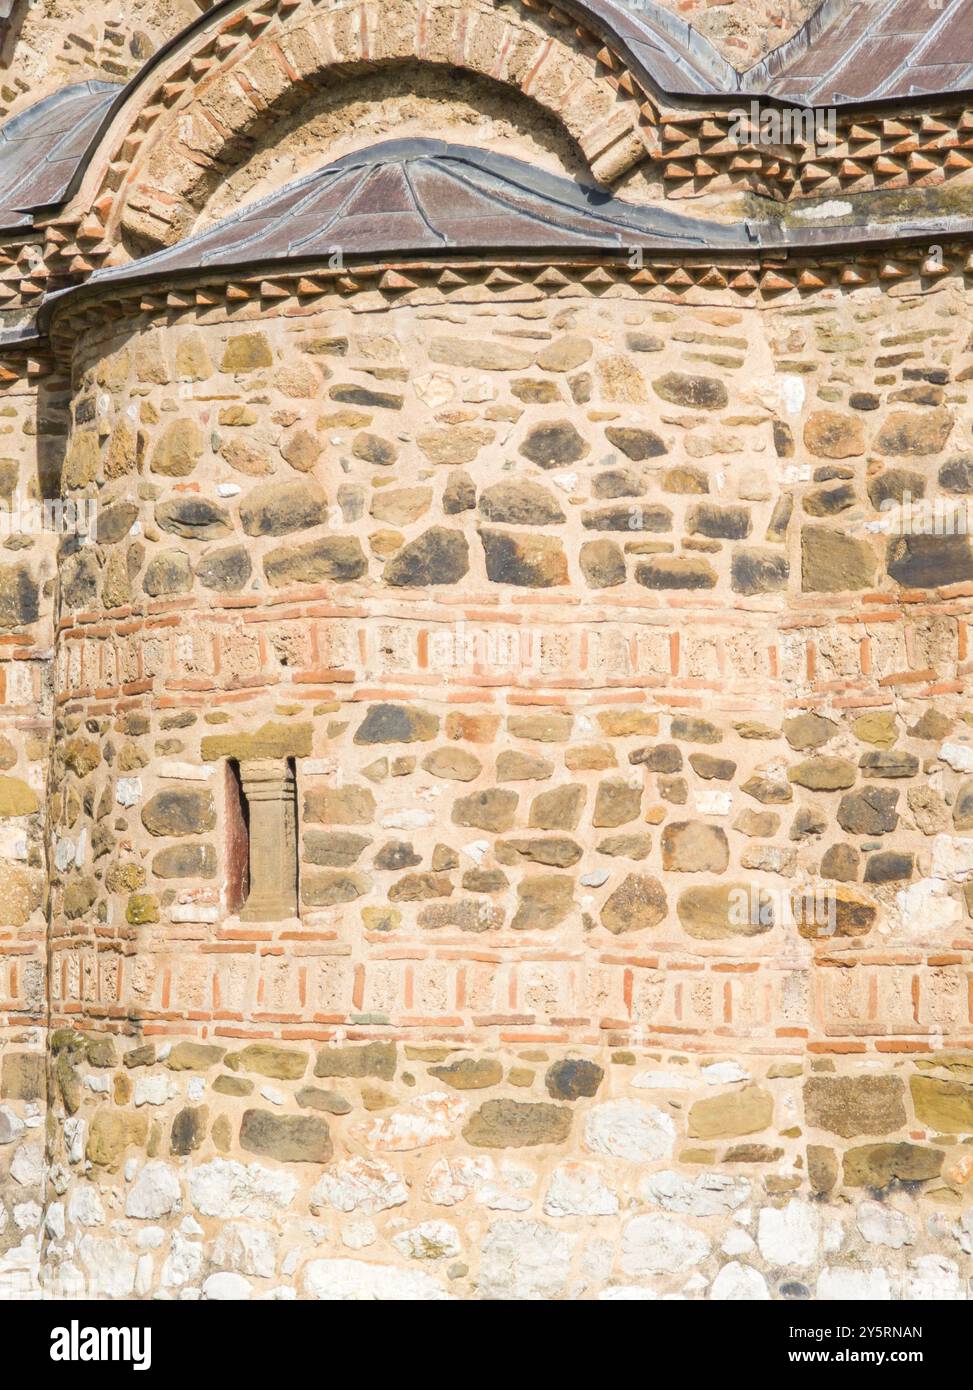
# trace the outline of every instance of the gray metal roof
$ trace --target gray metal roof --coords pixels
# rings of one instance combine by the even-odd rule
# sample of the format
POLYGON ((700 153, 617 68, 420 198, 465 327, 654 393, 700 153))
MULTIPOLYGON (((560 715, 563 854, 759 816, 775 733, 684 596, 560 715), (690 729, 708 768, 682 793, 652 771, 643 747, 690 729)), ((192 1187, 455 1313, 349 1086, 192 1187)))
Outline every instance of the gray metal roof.
POLYGON ((30 225, 30 212, 62 201, 104 118, 121 89, 119 84, 88 81, 63 89, 35 104, 0 127, 0 229, 11 229, 30 225))
POLYGON ((756 243, 744 227, 701 222, 665 209, 642 209, 621 202, 602 191, 544 171, 508 156, 433 140, 415 139, 387 142, 349 156, 305 176, 187 240, 129 264, 98 270, 87 284, 119 284, 209 269, 230 271, 268 265, 327 259, 339 249, 346 258, 434 255, 443 252, 549 252, 580 250, 618 252, 635 247, 658 249, 750 248, 756 243))
POLYGON ((613 39, 649 87, 663 94, 694 96, 735 92, 739 87, 739 73, 718 51, 705 36, 680 17, 651 0, 564 0, 558 6, 606 39, 613 39))
POLYGON ((720 253, 803 250, 883 244, 934 237, 968 237, 973 230, 973 218, 942 217, 910 222, 860 222, 792 228, 773 222, 745 221, 728 225, 694 218, 667 209, 635 207, 596 189, 544 171, 512 157, 433 140, 412 139, 384 143, 346 157, 305 176, 187 240, 136 261, 96 271, 84 285, 52 297, 47 306, 83 290, 199 275, 210 270, 229 274, 331 260, 338 250, 348 261, 446 258, 453 253, 474 255, 599 253, 620 256, 637 247, 655 253, 704 251, 720 253))
POLYGON ((940 9, 928 0, 826 0, 793 37, 742 76, 750 93, 768 95, 793 104, 827 106, 913 98, 973 89, 973 0, 944 0, 940 9))
POLYGON ((796 105, 845 106, 973 90, 973 0, 824 0, 793 37, 746 71, 735 70, 702 34, 652 0, 558 0, 558 7, 616 44, 648 87, 673 98, 758 96, 796 105))
MULTIPOLYGON (((651 0, 558 0, 558 9, 599 36, 620 55, 647 88, 669 98, 724 107, 731 101, 758 97, 778 103, 838 107, 973 91, 973 0, 943 0, 943 9, 935 9, 929 0, 826 0, 790 40, 746 72, 738 72, 690 25, 651 0)), ((217 28, 242 0, 221 0, 159 50, 127 85, 90 81, 62 89, 0 126, 0 231, 30 226, 30 213, 62 203, 73 192, 106 124, 152 75, 156 68, 195 33, 217 28)))

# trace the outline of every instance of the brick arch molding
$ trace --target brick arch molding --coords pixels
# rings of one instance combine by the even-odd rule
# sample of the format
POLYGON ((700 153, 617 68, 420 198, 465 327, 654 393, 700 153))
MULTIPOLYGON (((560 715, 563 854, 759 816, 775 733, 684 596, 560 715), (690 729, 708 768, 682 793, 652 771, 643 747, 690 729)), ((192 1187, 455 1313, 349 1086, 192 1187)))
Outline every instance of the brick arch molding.
POLYGON ((188 232, 213 189, 246 157, 277 119, 295 109, 311 94, 350 76, 408 62, 449 66, 514 88, 565 130, 584 156, 595 180, 612 184, 644 157, 655 139, 651 105, 623 63, 595 33, 560 10, 528 1, 514 5, 488 0, 354 0, 269 0, 220 8, 218 20, 194 26, 142 75, 102 138, 73 204, 85 212, 78 239, 96 260, 127 260, 126 238, 149 246, 173 244, 188 232))

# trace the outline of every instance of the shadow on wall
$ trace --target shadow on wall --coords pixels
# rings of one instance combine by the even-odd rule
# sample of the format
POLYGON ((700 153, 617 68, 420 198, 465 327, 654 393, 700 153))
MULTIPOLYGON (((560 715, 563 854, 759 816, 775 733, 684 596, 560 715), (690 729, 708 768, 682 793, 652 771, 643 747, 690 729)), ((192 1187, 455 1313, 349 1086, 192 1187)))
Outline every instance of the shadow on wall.
POLYGON ((11 67, 14 53, 20 34, 25 16, 29 8, 29 0, 0 0, 0 63, 0 69, 7 69, 11 67))

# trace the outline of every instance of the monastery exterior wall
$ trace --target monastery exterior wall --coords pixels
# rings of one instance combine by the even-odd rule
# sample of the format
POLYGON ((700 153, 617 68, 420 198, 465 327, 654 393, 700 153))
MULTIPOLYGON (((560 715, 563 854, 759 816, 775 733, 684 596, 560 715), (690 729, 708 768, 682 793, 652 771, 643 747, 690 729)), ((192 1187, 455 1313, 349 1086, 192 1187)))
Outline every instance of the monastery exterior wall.
MULTIPOLYGON (((274 280, 154 297, 73 323, 71 432, 62 472, 66 498, 98 497, 98 543, 61 543, 48 818, 51 1091, 46 1209, 0 1260, 42 1238, 48 1290, 109 1296, 664 1297, 961 1297, 967 1292, 970 1240, 970 842, 973 754, 964 690, 973 566, 965 536, 905 535, 888 500, 945 497, 962 512, 973 485, 970 324, 963 261, 948 248, 944 275, 920 272, 921 257, 859 286, 828 271, 817 294, 670 290, 607 271, 391 273, 371 292, 274 280), (249 810, 250 886, 265 910, 242 912, 240 787, 249 810)), ((18 1122, 36 1117, 39 1097, 4 1090, 18 1122)), ((6 1018, 31 1053, 28 999, 6 1018)), ((39 1154, 38 1126, 12 1145, 13 1157, 39 1154)))
POLYGON ((0 1298, 37 1290, 42 1218, 47 1193, 45 1157, 47 1002, 47 921, 48 901, 46 792, 54 703, 52 669, 56 542, 41 526, 41 481, 55 476, 66 433, 67 382, 48 370, 40 375, 35 361, 20 381, 6 387, 0 407, 0 647, 0 1198, 0 1298))

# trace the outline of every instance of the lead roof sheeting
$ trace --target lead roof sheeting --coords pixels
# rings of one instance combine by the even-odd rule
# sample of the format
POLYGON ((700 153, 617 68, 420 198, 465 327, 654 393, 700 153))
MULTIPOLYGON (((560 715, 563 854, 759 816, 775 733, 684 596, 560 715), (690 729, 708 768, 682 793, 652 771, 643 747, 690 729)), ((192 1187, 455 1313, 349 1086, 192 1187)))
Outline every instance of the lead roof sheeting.
POLYGON ((772 63, 772 55, 752 70, 754 74, 764 68, 776 74, 765 89, 768 95, 822 106, 964 91, 973 87, 973 0, 948 0, 937 10, 926 0, 859 0, 844 7, 834 7, 829 21, 821 29, 811 20, 785 48, 789 50, 783 64, 772 63))
POLYGON ((583 248, 618 250, 628 246, 745 247, 751 243, 743 229, 702 222, 672 212, 631 207, 597 190, 545 172, 516 159, 436 141, 395 141, 348 157, 311 174, 183 242, 129 265, 97 271, 90 283, 113 283, 199 269, 232 268, 327 257, 339 250, 348 257, 447 250, 572 249, 583 248))
POLYGON ((56 203, 63 197, 98 128, 121 88, 115 84, 91 81, 60 90, 0 126, 0 224, 16 223, 31 210, 56 203))
MULTIPOLYGON (((825 0, 794 36, 743 74, 735 70, 698 31, 651 0, 560 0, 567 15, 614 45, 647 84, 676 99, 770 97, 781 103, 830 106, 973 90, 973 0, 944 0, 943 10, 935 10, 927 0, 825 0)), ((126 87, 96 80, 74 85, 43 99, 0 127, 0 227, 11 229, 30 225, 30 212, 62 202, 91 153, 103 125, 150 77, 156 66, 191 33, 206 29, 235 7, 238 0, 223 0, 158 52, 126 87)), ((0 23, 8 1, 0 0, 0 23)))

